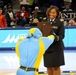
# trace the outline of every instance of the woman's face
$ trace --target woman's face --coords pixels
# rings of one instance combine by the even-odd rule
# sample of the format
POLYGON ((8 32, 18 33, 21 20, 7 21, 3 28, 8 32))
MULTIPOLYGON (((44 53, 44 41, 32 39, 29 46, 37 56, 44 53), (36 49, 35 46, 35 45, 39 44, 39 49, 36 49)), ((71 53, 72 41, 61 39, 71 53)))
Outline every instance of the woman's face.
POLYGON ((0 14, 2 14, 2 10, 0 10, 0 14))
POLYGON ((52 9, 51 11, 50 9, 49 15, 50 19, 55 19, 57 15, 56 9, 52 9))

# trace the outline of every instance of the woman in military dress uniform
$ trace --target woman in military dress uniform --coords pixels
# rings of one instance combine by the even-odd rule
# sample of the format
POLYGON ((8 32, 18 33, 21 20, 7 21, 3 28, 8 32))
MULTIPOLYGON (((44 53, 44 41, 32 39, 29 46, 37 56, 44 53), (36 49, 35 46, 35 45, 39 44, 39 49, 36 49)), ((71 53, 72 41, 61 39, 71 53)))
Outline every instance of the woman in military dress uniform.
POLYGON ((64 29, 63 20, 59 18, 59 9, 55 6, 51 6, 51 7, 47 9, 46 13, 48 18, 44 21, 49 22, 50 22, 52 28, 52 32, 51 30, 50 34, 54 34, 55 35, 55 39, 52 45, 50 45, 50 46, 46 52, 45 51, 44 58, 44 66, 47 67, 47 71, 48 75, 60 75, 60 66, 65 64, 64 59, 64 50, 63 52, 64 48, 64 45, 62 39, 63 41, 64 35, 64 29))

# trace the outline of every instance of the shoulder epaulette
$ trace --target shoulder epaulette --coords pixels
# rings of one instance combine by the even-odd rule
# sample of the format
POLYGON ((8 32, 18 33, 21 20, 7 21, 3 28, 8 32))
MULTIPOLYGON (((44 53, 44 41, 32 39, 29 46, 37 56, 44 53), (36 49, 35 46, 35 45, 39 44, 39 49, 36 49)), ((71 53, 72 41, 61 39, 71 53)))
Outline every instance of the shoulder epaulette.
POLYGON ((60 19, 61 22, 64 22, 64 19, 60 19))

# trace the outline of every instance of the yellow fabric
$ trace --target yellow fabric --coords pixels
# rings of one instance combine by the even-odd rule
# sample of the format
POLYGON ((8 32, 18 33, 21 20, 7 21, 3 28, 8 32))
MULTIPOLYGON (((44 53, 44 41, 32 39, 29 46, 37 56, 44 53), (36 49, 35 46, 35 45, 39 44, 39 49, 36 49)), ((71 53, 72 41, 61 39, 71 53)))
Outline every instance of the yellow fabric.
POLYGON ((37 28, 33 28, 31 29, 30 30, 30 34, 34 34, 34 33, 36 29, 37 28))
MULTIPOLYGON (((40 47, 39 51, 38 56, 34 65, 34 68, 39 68, 39 65, 41 61, 42 57, 44 53, 44 49, 45 50, 43 41, 40 39, 39 40, 40 47)), ((35 72, 35 75, 38 75, 38 72, 35 72)))
POLYGON ((54 35, 50 35, 50 36, 47 37, 49 38, 54 38, 54 35))
MULTIPOLYGON (((16 45, 15 50, 18 57, 20 58, 19 48, 19 44, 22 43, 20 42, 26 38, 20 38, 16 45)), ((17 70, 18 72, 19 67, 17 70)), ((20 66, 20 65, 19 64, 19 66, 20 66)))
POLYGON ((20 38, 16 45, 15 50, 18 57, 20 58, 19 48, 19 44, 22 43, 20 42, 26 38, 20 38))
MULTIPOLYGON (((43 41, 40 39, 39 40, 40 47, 39 51, 38 56, 34 65, 34 68, 39 68, 39 65, 41 60, 44 53, 44 49, 45 50, 43 41)), ((17 56, 20 58, 19 48, 19 44, 20 44, 22 40, 25 40, 25 38, 21 38, 17 43, 15 48, 17 56)), ((36 29, 37 28, 33 28, 29 31, 32 33, 34 33, 34 32, 36 29)), ((38 75, 38 73, 39 72, 35 71, 35 75, 38 75)))
POLYGON ((38 73, 39 72, 35 71, 35 75, 38 75, 38 73))
POLYGON ((70 73, 70 75, 76 75, 74 73, 70 73))

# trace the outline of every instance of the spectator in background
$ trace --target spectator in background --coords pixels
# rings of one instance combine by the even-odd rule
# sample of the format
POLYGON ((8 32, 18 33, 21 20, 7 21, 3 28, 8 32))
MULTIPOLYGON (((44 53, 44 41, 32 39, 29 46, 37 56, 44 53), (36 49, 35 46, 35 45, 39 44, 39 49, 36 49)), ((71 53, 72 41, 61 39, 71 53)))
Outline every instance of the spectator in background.
POLYGON ((73 11, 73 10, 69 8, 71 7, 67 4, 66 3, 65 8, 63 11, 73 11))
POLYGON ((72 0, 64 0, 64 5, 69 4, 69 6, 71 6, 72 0))
POLYGON ((20 4, 20 9, 24 6, 28 12, 28 8, 29 0, 19 0, 20 4))
POLYGON ((70 21, 69 19, 69 26, 76 26, 76 25, 75 21, 71 19, 70 21))
POLYGON ((2 15, 2 11, 3 11, 1 7, 0 9, 0 28, 5 28, 7 26, 6 21, 4 15, 2 15))
POLYGON ((6 14, 5 15, 7 23, 8 28, 9 27, 12 27, 16 25, 16 18, 11 6, 8 6, 8 9, 6 14))
POLYGON ((34 11, 32 13, 32 17, 36 18, 38 15, 37 16, 38 12, 42 12, 40 11, 38 6, 37 5, 34 9, 34 11))
POLYGON ((32 10, 33 6, 34 0, 19 0, 20 4, 20 9, 24 6, 25 7, 27 11, 31 13, 33 9, 32 10))
POLYGON ((30 22, 32 23, 36 23, 39 22, 38 17, 38 12, 42 12, 40 11, 38 6, 37 6, 34 8, 34 12, 33 10, 32 14, 30 18, 30 22))
POLYGON ((25 7, 23 5, 21 9, 22 10, 20 10, 16 13, 17 23, 18 26, 26 26, 24 25, 29 23, 29 13, 27 12, 25 7))
POLYGON ((8 9, 7 10, 7 5, 5 5, 3 9, 3 14, 5 15, 7 13, 8 9))

